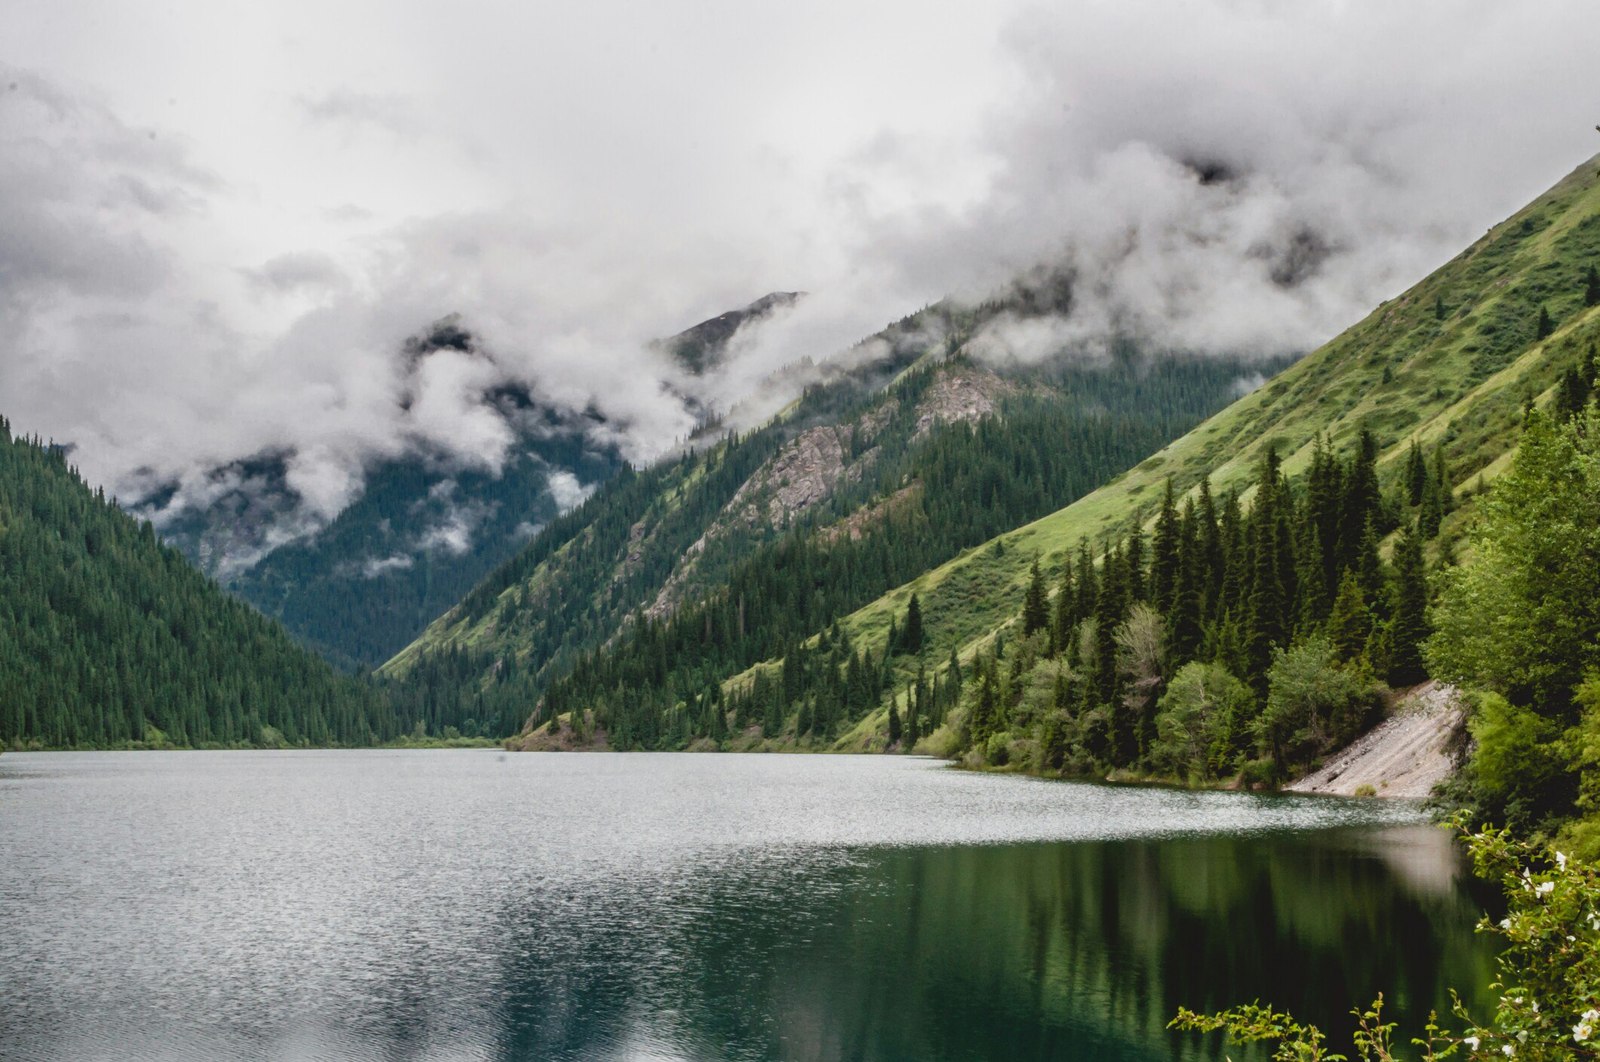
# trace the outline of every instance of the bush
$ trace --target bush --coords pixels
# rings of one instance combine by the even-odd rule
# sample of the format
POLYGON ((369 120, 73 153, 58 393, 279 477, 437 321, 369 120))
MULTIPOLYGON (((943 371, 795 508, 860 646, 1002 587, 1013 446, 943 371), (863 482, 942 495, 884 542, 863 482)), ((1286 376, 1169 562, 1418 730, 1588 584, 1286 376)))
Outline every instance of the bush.
POLYGON ((1218 778, 1231 771, 1240 753, 1244 722, 1254 709, 1255 698, 1248 686, 1219 664, 1196 662, 1187 664, 1177 672, 1159 703, 1155 723, 1157 737, 1149 754, 1154 768, 1180 776, 1204 780, 1218 778))
POLYGON ((1365 674, 1340 665, 1331 641, 1319 634, 1290 649, 1276 651, 1268 676, 1269 687, 1266 707, 1254 724, 1260 750, 1271 757, 1281 778, 1291 764, 1302 763, 1323 751, 1352 740, 1381 709, 1382 687, 1365 674))

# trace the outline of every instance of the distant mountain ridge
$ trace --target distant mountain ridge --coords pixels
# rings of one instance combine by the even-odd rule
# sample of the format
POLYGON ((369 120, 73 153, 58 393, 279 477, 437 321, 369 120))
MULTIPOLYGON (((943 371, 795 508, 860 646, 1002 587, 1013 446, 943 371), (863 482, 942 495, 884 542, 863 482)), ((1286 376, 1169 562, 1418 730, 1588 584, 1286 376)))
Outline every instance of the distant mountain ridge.
MULTIPOLYGON (((514 440, 498 469, 490 470, 420 448, 406 455, 382 460, 365 470, 361 494, 327 524, 308 529, 294 523, 300 500, 288 483, 289 452, 268 452, 218 467, 209 476, 216 489, 208 505, 168 513, 160 520, 163 537, 233 592, 285 624, 295 636, 345 668, 374 667, 391 657, 539 531, 627 464, 615 444, 596 440, 594 416, 559 410, 525 386, 499 385, 481 398, 513 432, 514 440)), ((690 375, 700 375, 724 362, 729 342, 741 327, 796 303, 800 293, 775 292, 660 341, 659 345, 690 375)), ((406 341, 399 353, 412 380, 420 363, 438 351, 479 355, 478 340, 459 315, 448 315, 406 341)), ((162 514, 172 502, 176 487, 166 486, 129 502, 130 511, 146 515, 162 514)), ((699 419, 708 415, 696 399, 685 394, 681 401, 699 419)), ((403 409, 413 400, 410 391, 399 397, 403 409)))

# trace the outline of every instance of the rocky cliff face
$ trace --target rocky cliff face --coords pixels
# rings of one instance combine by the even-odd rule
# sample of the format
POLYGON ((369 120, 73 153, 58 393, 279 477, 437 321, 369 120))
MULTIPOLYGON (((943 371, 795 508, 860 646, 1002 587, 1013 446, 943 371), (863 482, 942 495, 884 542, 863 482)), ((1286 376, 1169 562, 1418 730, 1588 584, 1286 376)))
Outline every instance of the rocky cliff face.
MULTIPOLYGON (((843 486, 860 480, 880 457, 879 435, 889 428, 899 410, 899 399, 886 393, 881 401, 846 424, 813 426, 799 433, 745 481, 705 533, 692 545, 645 611, 652 619, 667 616, 682 603, 695 578, 698 560, 709 546, 736 528, 782 531, 808 512, 832 499, 843 486)), ((916 439, 944 425, 974 421, 997 412, 1006 397, 1022 393, 1023 387, 987 370, 965 363, 949 363, 934 369, 934 378, 917 401, 911 438, 916 439)), ((897 504, 904 504, 912 497, 904 487, 890 498, 872 501, 819 534, 831 539, 842 533, 858 538, 865 526, 879 520, 897 504)))

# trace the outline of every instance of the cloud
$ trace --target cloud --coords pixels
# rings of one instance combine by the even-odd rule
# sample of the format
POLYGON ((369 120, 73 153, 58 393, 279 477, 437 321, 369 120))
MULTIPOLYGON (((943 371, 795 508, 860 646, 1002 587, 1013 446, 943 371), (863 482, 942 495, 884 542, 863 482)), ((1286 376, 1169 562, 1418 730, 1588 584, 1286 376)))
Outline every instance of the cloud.
POLYGON ((399 136, 414 136, 424 128, 415 102, 400 94, 382 94, 361 92, 346 88, 339 88, 316 97, 298 96, 296 102, 304 116, 313 124, 339 127, 348 134, 370 128, 399 136))
POLYGON ((415 560, 410 554, 396 554, 381 558, 372 558, 363 563, 361 573, 363 577, 370 580, 381 576, 391 571, 406 570, 414 566, 415 560))
POLYGON ((17 19, 14 42, 41 70, 0 70, 0 211, 0 404, 19 429, 73 442, 84 474, 124 495, 171 485, 170 509, 222 496, 217 472, 259 454, 281 454, 299 508, 278 518, 285 535, 316 527, 356 496, 376 462, 414 453, 447 468, 499 470, 528 419, 495 395, 530 393, 556 422, 643 464, 672 451, 706 407, 749 425, 783 406, 822 369, 882 353, 863 338, 946 294, 974 303, 1003 292, 1020 304, 971 339, 973 352, 998 361, 1035 361, 1068 350, 1092 356, 1117 335, 1191 353, 1302 350, 1334 335, 1562 175, 1591 151, 1590 70, 1600 27, 1580 0, 1544 0, 1511 8, 1481 0, 1386 5, 1262 0, 924 6, 827 3, 819 11, 709 0, 694 12, 610 2, 475 21, 411 10, 373 20, 287 0, 226 48, 195 48, 190 37, 220 30, 205 4, 139 16, 108 11, 67 35, 46 19, 17 19), (717 370, 692 380, 650 342, 775 290, 807 290, 806 300, 740 330, 717 370), (406 345, 452 313, 471 344, 406 345))
POLYGON ((564 513, 578 506, 592 494, 595 488, 594 484, 583 485, 571 472, 557 470, 550 473, 546 481, 546 487, 560 512, 564 513))
POLYGON ((317 294, 340 292, 349 287, 349 278, 329 254, 315 251, 301 251, 277 255, 257 267, 243 269, 242 273, 259 292, 277 294, 290 294, 298 292, 317 294))

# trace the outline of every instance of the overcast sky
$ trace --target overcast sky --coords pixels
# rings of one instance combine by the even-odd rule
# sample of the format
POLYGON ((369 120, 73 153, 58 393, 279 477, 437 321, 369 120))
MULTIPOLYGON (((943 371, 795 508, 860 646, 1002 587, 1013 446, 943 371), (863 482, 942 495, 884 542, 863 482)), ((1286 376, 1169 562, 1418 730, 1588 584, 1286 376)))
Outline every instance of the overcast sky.
POLYGON ((1598 149, 1600 22, 1590 0, 1357 2, 1184 0, 780 3, 650 0, 506 4, 8 2, 0 51, 0 406, 18 429, 72 442, 88 478, 125 491, 143 475, 192 478, 205 467, 269 449, 292 453, 297 487, 325 514, 348 502, 372 459, 423 445, 493 467, 510 436, 477 399, 486 384, 527 380, 560 405, 605 411, 631 458, 648 461, 691 427, 687 411, 661 388, 667 370, 643 344, 778 288, 812 292, 794 313, 742 343, 745 362, 704 386, 725 403, 769 369, 797 356, 823 357, 944 294, 975 298, 1041 261, 1071 268, 1080 286, 1073 317, 985 337, 987 355, 1023 358, 1120 329, 1196 353, 1307 349, 1424 274, 1598 149), (418 369, 395 356, 402 339, 451 311, 482 337, 494 360, 442 357, 418 369))

